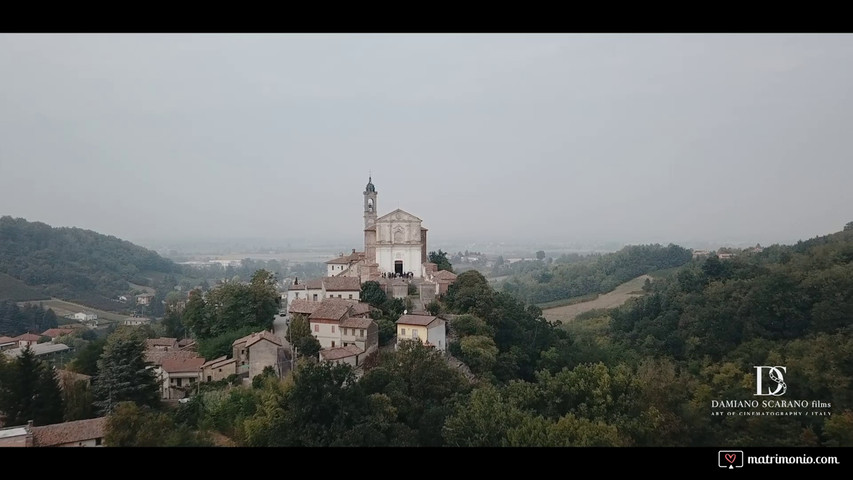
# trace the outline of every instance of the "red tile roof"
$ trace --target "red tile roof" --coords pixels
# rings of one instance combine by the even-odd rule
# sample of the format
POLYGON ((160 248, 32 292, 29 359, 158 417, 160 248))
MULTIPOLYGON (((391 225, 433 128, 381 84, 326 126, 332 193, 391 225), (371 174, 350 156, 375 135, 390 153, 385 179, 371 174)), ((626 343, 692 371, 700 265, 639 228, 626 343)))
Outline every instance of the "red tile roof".
POLYGON ((12 337, 0 336, 0 344, 11 343, 15 342, 16 340, 13 338, 12 337))
POLYGON ((288 288, 289 291, 301 290, 305 290, 306 289, 306 285, 304 283, 302 284, 291 284, 288 288))
POLYGON ((440 319, 434 316, 424 315, 420 315, 406 314, 408 315, 403 315, 397 320, 396 324, 400 324, 422 326, 427 326, 440 319))
POLYGON ((282 344, 280 339, 276 336, 266 331, 262 331, 260 332, 256 332, 236 340, 232 344, 232 346, 242 343, 245 343, 247 348, 264 339, 268 340, 277 345, 281 346, 282 344))
POLYGON ((147 339, 146 343, 149 348, 155 346, 160 346, 177 347, 177 338, 160 337, 160 338, 147 339))
POLYGON ((43 447, 56 446, 71 443, 76 443, 94 439, 103 438, 105 429, 106 417, 74 421, 35 427, 32 428, 33 437, 35 446, 43 447))
POLYGON ((145 352, 145 360, 154 364, 155 365, 161 365, 164 360, 174 358, 192 358, 197 357, 196 352, 179 350, 167 351, 149 350, 145 352))
POLYGON ((39 335, 32 334, 30 333, 26 333, 14 338, 14 340, 19 341, 29 341, 36 342, 40 339, 39 335))
POLYGON ((361 285, 358 277, 326 277, 322 280, 326 291, 360 291, 361 285))
POLYGON ((340 304, 336 302, 321 302, 318 307, 309 317, 309 321, 316 319, 336 320, 340 320, 347 316, 350 309, 350 306, 340 304))
POLYGON ((446 270, 441 270, 433 274, 433 278, 434 278, 438 280, 455 280, 457 277, 457 275, 453 273, 446 270))
POLYGON ((187 358, 173 357, 164 359, 161 363, 161 368, 166 372, 173 373, 198 372, 205 361, 203 357, 193 357, 187 358))
POLYGON ((200 368, 214 367, 218 364, 226 364, 230 362, 236 362, 236 358, 229 358, 225 355, 217 358, 206 362, 202 364, 200 368))
POLYGON ((308 281, 307 284, 307 288, 310 289, 321 289, 322 287, 322 280, 323 279, 319 278, 317 279, 313 279, 308 281))
POLYGON ((362 349, 354 345, 350 345, 345 347, 339 347, 324 349, 319 352, 323 360, 337 360, 354 356, 363 352, 362 349))
POLYGON ((288 308, 288 312, 293 313, 309 314, 313 313, 320 304, 319 302, 313 302, 306 299, 295 299, 290 302, 288 308))
POLYGON ((73 333, 74 330, 69 328, 61 329, 63 328, 52 328, 47 330, 40 335, 44 336, 48 336, 52 338, 73 333))
POLYGON ((365 329, 371 327, 369 326, 375 322, 369 318, 354 318, 348 318, 344 320, 340 323, 340 327, 353 328, 363 328, 365 329))
POLYGON ((253 335, 253 337, 247 341, 246 346, 248 348, 262 340, 266 340, 271 342, 279 346, 283 346, 281 340, 275 335, 267 331, 263 331, 253 335))

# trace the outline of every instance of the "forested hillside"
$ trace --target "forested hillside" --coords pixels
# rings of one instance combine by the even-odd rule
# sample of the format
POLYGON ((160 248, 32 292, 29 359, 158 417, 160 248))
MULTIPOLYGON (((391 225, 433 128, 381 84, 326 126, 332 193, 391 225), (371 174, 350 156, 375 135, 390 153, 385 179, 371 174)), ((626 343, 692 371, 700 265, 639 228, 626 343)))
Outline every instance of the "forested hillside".
POLYGON ((541 261, 529 262, 529 266, 512 275, 503 282, 503 290, 528 303, 536 304, 600 293, 607 293, 620 284, 638 276, 658 270, 684 265, 691 260, 692 254, 689 250, 672 244, 665 247, 656 244, 627 246, 618 252, 601 255, 594 255, 584 258, 576 255, 559 258, 549 265, 541 261))
MULTIPOLYGON (((5 216, 0 218, 0 273, 4 273, 36 288, 45 295, 82 303, 101 308, 110 308, 110 300, 129 291, 129 282, 141 285, 151 285, 150 281, 145 275, 150 272, 167 273, 180 273, 179 266, 154 252, 115 237, 77 228, 55 228, 40 222, 29 222, 24 219, 5 216)), ((29 300, 20 297, 21 289, 17 289, 14 300, 29 300)))

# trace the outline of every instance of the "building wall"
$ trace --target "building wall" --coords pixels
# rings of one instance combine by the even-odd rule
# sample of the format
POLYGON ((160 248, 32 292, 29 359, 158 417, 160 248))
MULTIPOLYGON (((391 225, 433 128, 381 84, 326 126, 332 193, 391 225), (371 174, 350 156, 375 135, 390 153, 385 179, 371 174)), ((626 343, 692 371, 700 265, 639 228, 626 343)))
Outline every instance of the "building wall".
POLYGON ((427 340, 435 346, 439 351, 445 351, 447 347, 446 338, 446 331, 445 322, 440 319, 428 329, 427 336, 427 340))
POLYGON ((0 439, 0 447, 27 447, 32 446, 32 437, 25 434, 20 435, 12 436, 0 439))
POLYGON ((342 346, 340 330, 338 323, 333 324, 316 322, 310 322, 311 332, 318 340, 322 348, 329 348, 342 346), (335 345, 331 345, 333 341, 335 345))
POLYGON ((403 264, 403 273, 411 272, 417 277, 421 277, 422 273, 421 249, 419 244, 403 245, 378 245, 376 248, 376 261, 379 265, 379 273, 395 273, 395 261, 402 260, 403 264))
POLYGON ((326 298, 338 298, 356 300, 360 300, 360 290, 346 290, 344 291, 326 291, 326 298))
POLYGON ((236 361, 230 361, 213 367, 208 366, 204 368, 202 374, 202 381, 218 381, 227 378, 228 376, 236 373, 236 361), (207 380, 209 376, 211 380, 207 380))
POLYGON ((278 352, 279 346, 267 340, 262 340, 249 347, 249 377, 250 379, 261 373, 266 366, 272 366, 275 370, 277 375, 280 375, 278 364, 278 352))
POLYGON ((397 341, 398 343, 404 340, 410 340, 416 338, 413 331, 417 331, 417 337, 423 344, 426 340, 434 345, 436 349, 443 351, 447 349, 446 341, 445 326, 443 321, 439 319, 428 328, 424 326, 397 324, 397 341))

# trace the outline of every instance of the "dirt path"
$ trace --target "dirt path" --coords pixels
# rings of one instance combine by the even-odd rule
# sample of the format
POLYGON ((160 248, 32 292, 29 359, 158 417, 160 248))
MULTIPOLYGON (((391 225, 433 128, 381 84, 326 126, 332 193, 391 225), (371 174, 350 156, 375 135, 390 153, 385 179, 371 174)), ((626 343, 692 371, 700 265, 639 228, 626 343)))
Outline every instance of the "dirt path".
POLYGON ((640 295, 631 292, 641 291, 645 281, 647 278, 651 279, 650 275, 642 275, 620 285, 611 292, 600 296, 596 299, 571 305, 562 306, 543 310, 543 315, 547 320, 552 321, 560 320, 564 323, 571 321, 579 314, 593 309, 612 308, 622 305, 629 299, 640 295))

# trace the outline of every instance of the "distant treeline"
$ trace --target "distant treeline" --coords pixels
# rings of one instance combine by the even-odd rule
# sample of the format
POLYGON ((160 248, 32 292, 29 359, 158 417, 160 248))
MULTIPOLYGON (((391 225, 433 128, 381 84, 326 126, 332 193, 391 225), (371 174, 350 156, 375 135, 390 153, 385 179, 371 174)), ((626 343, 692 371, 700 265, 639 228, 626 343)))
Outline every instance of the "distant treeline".
POLYGON ((181 273, 180 266, 152 251, 115 237, 77 228, 55 228, 40 222, 29 222, 24 219, 5 216, 0 218, 0 271, 20 280, 28 285, 41 287, 47 295, 95 306, 110 306, 109 300, 129 291, 128 282, 143 285, 151 285, 146 275, 150 272, 171 273, 181 273))
POLYGON ((638 276, 657 270, 680 266, 689 262, 693 256, 689 250, 673 244, 666 246, 654 244, 648 245, 625 246, 622 250, 614 253, 584 257, 577 255, 562 256, 550 264, 540 260, 523 263, 514 268, 518 273, 513 274, 503 282, 503 290, 528 303, 536 304, 611 291, 620 284, 638 276))

